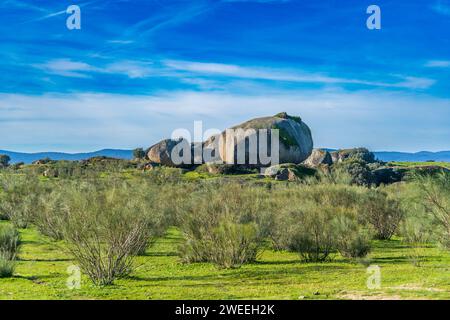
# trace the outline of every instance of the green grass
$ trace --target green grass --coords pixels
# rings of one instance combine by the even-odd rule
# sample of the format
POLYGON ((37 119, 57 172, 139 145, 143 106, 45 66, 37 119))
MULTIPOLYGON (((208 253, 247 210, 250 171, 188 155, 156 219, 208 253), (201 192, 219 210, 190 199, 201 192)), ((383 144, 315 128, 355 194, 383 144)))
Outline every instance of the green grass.
POLYGON ((321 299, 380 298, 450 299, 450 254, 435 248, 424 248, 426 259, 421 267, 414 266, 409 260, 408 255, 412 249, 402 244, 399 240, 374 242, 374 249, 366 263, 380 265, 382 274, 382 288, 377 290, 369 290, 366 286, 366 266, 362 263, 353 262, 337 256, 334 261, 327 263, 301 263, 296 254, 285 252, 264 251, 256 263, 243 266, 241 269, 221 270, 210 264, 198 264, 184 265, 180 263, 176 253, 176 248, 180 241, 180 233, 173 229, 142 257, 138 258, 136 262, 139 267, 132 277, 116 281, 115 285, 101 288, 93 286, 87 278, 83 277, 80 290, 71 290, 66 287, 67 268, 74 263, 65 252, 63 243, 51 242, 33 229, 21 230, 24 243, 20 254, 15 277, 0 279, 0 299, 321 299))
POLYGON ((450 169, 450 162, 391 162, 392 165, 403 167, 412 167, 431 166, 439 166, 444 167, 450 169))

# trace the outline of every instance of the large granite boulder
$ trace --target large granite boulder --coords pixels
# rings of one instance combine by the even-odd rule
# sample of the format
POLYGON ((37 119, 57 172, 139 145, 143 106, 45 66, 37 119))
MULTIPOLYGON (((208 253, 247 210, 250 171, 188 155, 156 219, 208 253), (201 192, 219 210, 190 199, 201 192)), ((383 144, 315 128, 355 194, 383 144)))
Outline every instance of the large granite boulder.
POLYGON ((312 167, 317 167, 321 165, 332 165, 333 163, 332 157, 328 151, 320 149, 314 149, 311 155, 302 163, 305 165, 312 167))
POLYGON ((227 140, 227 135, 225 131, 218 135, 212 137, 204 142, 204 148, 211 150, 212 155, 211 159, 203 159, 207 162, 214 162, 221 161, 229 163, 233 159, 235 164, 246 164, 250 166, 267 166, 272 163, 262 163, 259 156, 255 157, 254 150, 249 147, 249 140, 258 141, 256 152, 257 156, 261 154, 267 155, 260 151, 259 138, 255 132, 261 129, 266 129, 268 133, 266 141, 267 145, 267 149, 270 153, 271 147, 271 140, 270 129, 279 129, 279 163, 301 163, 309 157, 313 148, 313 142, 311 132, 308 126, 298 117, 290 116, 284 112, 271 117, 256 118, 230 128, 236 131, 240 130, 249 134, 236 137, 233 142, 227 140), (237 157, 239 144, 245 144, 245 163, 237 157), (230 156, 233 151, 234 147, 234 159, 230 156), (256 163, 250 160, 257 158, 256 163))

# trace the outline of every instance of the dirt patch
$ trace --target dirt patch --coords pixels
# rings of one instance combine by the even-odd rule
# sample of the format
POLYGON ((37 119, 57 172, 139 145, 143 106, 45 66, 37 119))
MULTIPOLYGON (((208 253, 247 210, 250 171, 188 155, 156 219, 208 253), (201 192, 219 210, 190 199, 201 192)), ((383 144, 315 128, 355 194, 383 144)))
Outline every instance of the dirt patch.
POLYGON ((398 295, 390 295, 382 293, 370 295, 366 293, 362 292, 348 292, 346 293, 340 294, 338 297, 342 299, 351 300, 402 300, 402 297, 398 295))

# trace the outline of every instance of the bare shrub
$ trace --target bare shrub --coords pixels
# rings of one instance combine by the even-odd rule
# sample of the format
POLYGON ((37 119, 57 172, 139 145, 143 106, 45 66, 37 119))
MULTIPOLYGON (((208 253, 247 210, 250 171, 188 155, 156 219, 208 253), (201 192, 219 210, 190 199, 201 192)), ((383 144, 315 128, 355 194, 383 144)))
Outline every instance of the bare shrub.
POLYGON ((362 200, 360 202, 360 214, 359 218, 361 223, 366 223, 371 225, 375 231, 375 238, 382 240, 388 240, 394 235, 403 219, 405 214, 400 202, 396 199, 390 197, 389 194, 380 189, 370 189, 362 196, 362 200))
POLYGON ((3 192, 0 192, 0 212, 18 228, 25 228, 32 222, 34 214, 39 206, 40 196, 43 191, 37 178, 32 176, 26 176, 15 174, 8 175, 3 175, 0 180, 0 188, 3 192))
POLYGON ((4 259, 10 260, 14 260, 18 254, 19 248, 21 244, 20 234, 14 227, 7 225, 0 225, 0 253, 4 259))
POLYGON ((14 227, 7 225, 0 225, 0 278, 5 277, 9 277, 13 275, 15 268, 17 255, 21 244, 20 235, 18 231, 14 227))
POLYGON ((433 175, 422 175, 416 177, 416 184, 420 193, 422 201, 422 213, 423 219, 431 219, 434 229, 434 234, 437 235, 437 241, 445 248, 450 249, 450 174, 443 171, 442 173, 433 175))
POLYGON ((327 208, 319 208, 313 205, 305 205, 302 208, 292 212, 287 216, 286 227, 282 242, 287 249, 298 253, 304 262, 319 262, 328 260, 334 249, 334 236, 331 224, 332 216, 332 212, 327 208))
POLYGON ((335 244, 337 249, 342 256, 349 258, 362 258, 366 256, 370 251, 370 236, 368 231, 363 229, 362 226, 357 223, 356 219, 343 215, 335 218, 333 222, 333 228, 335 236, 335 244))
POLYGON ((270 235, 276 249, 286 249, 299 253, 303 261, 312 262, 319 262, 331 259, 331 253, 338 251, 346 257, 363 257, 370 251, 370 245, 367 233, 358 222, 358 200, 367 190, 366 188, 339 184, 319 183, 319 184, 278 190, 274 190, 270 197, 270 202, 276 202, 271 206, 277 208, 271 219, 273 228, 270 235))
POLYGON ((133 258, 147 243, 149 232, 149 226, 142 212, 142 205, 138 200, 129 197, 131 191, 117 186, 108 187, 91 185, 84 185, 80 187, 73 187, 70 193, 71 197, 68 201, 64 218, 63 231, 64 238, 68 243, 70 251, 80 265, 82 269, 96 285, 108 285, 113 283, 115 279, 125 276, 133 271, 133 258))
POLYGON ((219 267, 228 268, 234 268, 256 260, 259 251, 263 242, 263 237, 256 221, 256 211, 258 210, 257 197, 251 197, 239 184, 223 183, 218 191, 213 185, 208 185, 192 195, 192 199, 187 206, 187 213, 180 225, 184 235, 184 241, 179 250, 182 261, 189 263, 194 262, 211 262, 219 267))
POLYGON ((11 277, 14 273, 16 265, 16 264, 15 260, 9 260, 3 257, 3 256, 0 252, 0 278, 2 278, 11 277))

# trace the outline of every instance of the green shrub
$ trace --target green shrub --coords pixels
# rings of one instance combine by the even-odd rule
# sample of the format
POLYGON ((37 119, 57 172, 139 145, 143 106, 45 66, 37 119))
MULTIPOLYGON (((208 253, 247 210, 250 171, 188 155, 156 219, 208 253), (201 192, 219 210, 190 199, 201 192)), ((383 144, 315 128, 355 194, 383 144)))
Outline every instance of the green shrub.
POLYGON ((345 256, 363 256, 367 254, 370 248, 366 232, 358 222, 358 200, 368 189, 360 187, 336 184, 321 183, 310 185, 305 185, 273 190, 269 200, 272 204, 265 210, 273 210, 273 215, 266 214, 270 227, 269 236, 273 243, 275 249, 287 249, 298 253, 304 261, 316 262, 329 260, 332 253, 338 250, 345 256))
POLYGON ((322 262, 328 260, 335 247, 333 229, 331 224, 332 216, 332 212, 327 208, 320 208, 312 205, 312 206, 302 208, 297 211, 291 212, 286 223, 287 227, 283 236, 284 247, 291 251, 297 252, 305 262, 322 262))
POLYGON ((29 176, 25 176, 14 174, 10 175, 4 175, 0 181, 0 188, 3 192, 0 192, 0 212, 17 227, 20 228, 26 228, 33 219, 33 217, 40 204, 40 195, 45 191, 40 185, 37 177, 29 176))
POLYGON ((363 186, 370 186, 373 182, 373 176, 371 170, 366 162, 358 158, 351 157, 337 164, 333 165, 333 170, 335 170, 337 175, 341 175, 345 174, 350 175, 351 179, 350 183, 363 186))
POLYGON ((69 246, 69 250, 82 269, 96 285, 111 285, 115 279, 126 276, 134 270, 133 257, 140 252, 148 243, 150 226, 143 213, 143 206, 139 199, 128 197, 133 192, 128 187, 114 185, 108 186, 87 184, 73 187, 69 194, 71 195, 67 202, 62 231, 63 235, 69 246))
POLYGON ((356 220, 346 216, 335 217, 333 223, 335 238, 335 244, 337 249, 342 256, 349 258, 362 258, 366 256, 370 251, 370 237, 367 231, 362 228, 357 222, 356 220))
POLYGON ((3 278, 10 277, 14 274, 16 263, 14 260, 10 260, 6 259, 0 252, 0 278, 3 278))
POLYGON ((260 248, 260 240, 258 236, 258 232, 255 224, 239 224, 226 221, 223 221, 214 228, 200 237, 190 239, 188 234, 185 243, 181 246, 180 250, 182 257, 182 261, 187 263, 198 262, 210 262, 221 268, 236 268, 246 263, 255 261, 260 248))
POLYGON ((221 184, 219 190, 213 187, 218 183, 207 184, 200 190, 191 195, 191 200, 186 207, 186 215, 182 218, 180 226, 184 235, 184 241, 179 250, 182 261, 187 263, 198 262, 210 262, 220 267, 227 268, 239 267, 241 265, 255 260, 263 242, 264 238, 257 222, 259 204, 258 195, 248 189, 247 191, 238 184, 221 184))
POLYGON ((421 205, 418 209, 420 210, 418 216, 432 221, 433 227, 433 233, 440 245, 447 249, 450 249, 450 173, 442 172, 440 174, 428 175, 420 175, 416 176, 416 186, 421 200, 421 205))
POLYGON ((65 201, 70 195, 66 194, 64 185, 61 184, 56 186, 52 192, 47 195, 43 195, 41 204, 39 210, 37 210, 33 218, 33 223, 41 233, 55 240, 63 240, 63 231, 62 231, 64 220, 65 201))
POLYGON ((16 264, 15 261, 17 257, 21 243, 20 236, 19 232, 14 227, 7 225, 0 225, 0 278, 12 276, 14 272, 16 264))
POLYGON ((367 191, 364 195, 362 195, 359 220, 363 224, 369 224, 375 229, 375 238, 381 240, 389 240, 396 232, 405 215, 404 211, 399 201, 390 197, 388 194, 380 189, 372 189, 367 191))
POLYGON ((18 254, 19 248, 21 244, 20 234, 14 227, 6 225, 0 225, 0 254, 3 259, 10 260, 14 260, 18 254))

